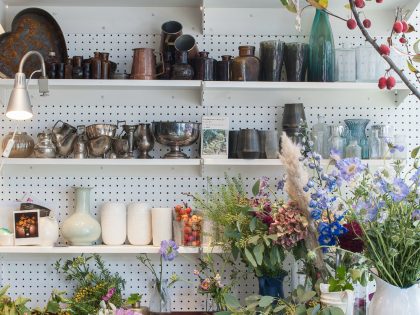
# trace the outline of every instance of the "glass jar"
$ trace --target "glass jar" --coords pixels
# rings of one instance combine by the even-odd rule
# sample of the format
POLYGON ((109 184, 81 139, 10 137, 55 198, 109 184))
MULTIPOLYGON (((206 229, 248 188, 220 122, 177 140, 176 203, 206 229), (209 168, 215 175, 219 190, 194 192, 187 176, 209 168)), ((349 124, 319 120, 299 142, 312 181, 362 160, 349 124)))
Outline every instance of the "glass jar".
POLYGON ((392 154, 392 158, 398 160, 403 160, 407 159, 407 153, 408 153, 407 149, 407 145, 406 136, 404 135, 395 135, 394 138, 393 144, 397 146, 403 150, 400 151, 399 149, 395 149, 394 153, 392 154))
POLYGON ((172 66, 171 72, 171 79, 174 80, 192 80, 194 76, 194 71, 192 66, 188 64, 188 52, 186 51, 180 51, 177 55, 177 59, 176 63, 172 66))
POLYGON ((194 214, 187 219, 189 220, 182 220, 182 230, 181 228, 182 238, 181 236, 183 246, 191 246, 200 247, 202 240, 202 230, 203 220, 202 215, 194 214))
POLYGON ((43 132, 42 132, 37 135, 38 141, 39 142, 35 145, 34 150, 35 157, 40 158, 55 158, 56 156, 56 148, 53 142, 52 141, 52 137, 51 133, 43 132))
POLYGON ((373 129, 369 138, 369 158, 372 159, 379 159, 381 158, 380 151, 380 147, 379 130, 377 129, 373 129))
POLYGON ((64 73, 64 78, 67 79, 72 79, 73 77, 73 62, 71 58, 68 58, 65 66, 64 73))
POLYGON ((322 156, 323 155, 324 143, 324 131, 317 131, 313 130, 311 133, 311 137, 313 142, 313 146, 312 150, 322 156))
MULTIPOLYGON (((323 138, 322 143, 323 147, 318 149, 317 153, 321 154, 324 159, 328 159, 330 154, 329 153, 327 143, 328 145, 328 140, 330 136, 328 126, 324 123, 322 121, 324 118, 324 116, 318 114, 318 121, 312 128, 313 133, 320 135, 320 133, 323 133, 323 138)), ((317 140, 320 141, 322 140, 317 140)))
POLYGON ((255 46, 239 46, 239 57, 237 57, 233 60, 232 69, 232 81, 258 81, 260 72, 260 61, 255 55, 255 46))
POLYGON ((82 79, 83 77, 83 69, 82 65, 83 61, 83 57, 81 56, 74 56, 73 59, 73 68, 72 75, 73 79, 82 79))
POLYGON ((330 129, 331 135, 329 139, 328 140, 328 152, 330 153, 334 150, 336 154, 338 154, 340 158, 343 158, 346 144, 346 140, 342 136, 344 132, 344 126, 338 126, 340 125, 336 126, 331 126, 330 129))
POLYGON ((388 143, 393 141, 393 136, 393 127, 392 127, 388 125, 378 125, 373 127, 377 128, 379 130, 380 148, 380 155, 382 159, 391 159, 391 154, 388 143))
POLYGON ((360 146, 359 147, 358 142, 356 139, 352 139, 354 140, 351 140, 345 150, 345 157, 348 158, 361 158, 362 156, 362 150, 360 146))
POLYGON ((102 61, 99 52, 94 52, 94 56, 91 60, 91 78, 94 79, 101 79, 101 75, 102 61))
POLYGON ((222 60, 221 61, 217 61, 216 66, 216 77, 217 81, 230 81, 231 79, 231 71, 232 67, 233 57, 229 55, 225 55, 221 56, 222 60))
POLYGON ((313 82, 331 82, 335 81, 335 50, 334 39, 328 15, 324 10, 317 9, 315 17, 312 26, 309 44, 309 58, 308 81, 313 82))
POLYGON ((362 152, 361 154, 361 158, 366 159, 370 158, 369 157, 369 149, 367 137, 365 131, 367 126, 370 121, 371 120, 365 119, 348 119, 344 120, 350 132, 349 133, 348 138, 349 144, 351 140, 357 140, 358 144, 361 148, 362 152))
MULTIPOLYGON (((357 81, 366 82, 376 82, 378 79, 377 72, 378 54, 374 48, 368 43, 364 45, 360 46, 356 49, 356 75, 357 81)), ((384 74, 382 72, 381 76, 384 74)))
POLYGON ((336 77, 337 81, 342 82, 352 82, 356 81, 356 54, 355 49, 351 48, 350 49, 347 45, 343 45, 343 48, 336 49, 336 77))
POLYGON ((199 52, 199 56, 194 59, 193 58, 194 74, 194 79, 196 80, 209 81, 213 81, 214 79, 214 59, 208 57, 209 53, 205 51, 199 52))

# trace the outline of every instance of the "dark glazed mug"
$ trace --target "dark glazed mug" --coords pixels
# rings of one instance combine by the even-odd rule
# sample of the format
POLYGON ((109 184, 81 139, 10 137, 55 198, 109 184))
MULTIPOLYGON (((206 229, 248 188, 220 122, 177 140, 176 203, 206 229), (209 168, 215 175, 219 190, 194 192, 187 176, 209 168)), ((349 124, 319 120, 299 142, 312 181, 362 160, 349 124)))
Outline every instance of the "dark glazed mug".
POLYGON ((238 137, 238 150, 237 150, 239 158, 250 159, 256 159, 260 158, 261 150, 260 136, 258 131, 254 129, 240 129, 238 137))
POLYGON ((292 82, 304 82, 306 78, 306 73, 308 68, 309 58, 309 45, 304 43, 288 43, 285 45, 285 49, 284 62, 286 67, 287 81, 292 82))

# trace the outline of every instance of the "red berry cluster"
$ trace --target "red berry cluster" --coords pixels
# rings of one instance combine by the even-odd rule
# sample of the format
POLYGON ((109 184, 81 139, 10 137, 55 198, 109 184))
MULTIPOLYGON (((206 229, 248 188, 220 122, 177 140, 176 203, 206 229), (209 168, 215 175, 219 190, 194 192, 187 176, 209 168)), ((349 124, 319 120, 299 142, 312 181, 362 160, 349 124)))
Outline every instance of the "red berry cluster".
POLYGON ((388 88, 386 89, 390 90, 395 87, 396 83, 396 81, 394 77, 392 76, 384 77, 386 76, 382 77, 381 77, 378 82, 378 87, 381 89, 388 88))
MULTIPOLYGON (((347 27, 351 30, 355 29, 357 26, 356 20, 352 18, 351 17, 348 21, 347 19, 347 27)), ((365 1, 366 0, 355 0, 354 3, 357 8, 364 8, 366 4, 365 1)), ((370 28, 372 24, 370 19, 365 18, 362 23, 365 28, 370 28)), ((376 1, 380 4, 379 0, 376 1)))

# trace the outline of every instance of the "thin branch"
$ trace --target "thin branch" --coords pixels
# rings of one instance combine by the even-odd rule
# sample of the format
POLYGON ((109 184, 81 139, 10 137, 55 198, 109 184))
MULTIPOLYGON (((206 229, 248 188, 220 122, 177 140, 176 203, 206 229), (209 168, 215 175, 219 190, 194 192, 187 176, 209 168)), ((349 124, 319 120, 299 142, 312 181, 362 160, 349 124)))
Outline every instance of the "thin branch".
POLYGON ((364 26, 361 20, 354 3, 354 0, 348 0, 355 19, 359 28, 366 39, 375 49, 389 65, 401 79, 417 98, 420 100, 420 93, 417 88, 413 85, 405 75, 402 70, 398 68, 398 67, 389 56, 381 54, 380 47, 376 42, 370 35, 364 26))

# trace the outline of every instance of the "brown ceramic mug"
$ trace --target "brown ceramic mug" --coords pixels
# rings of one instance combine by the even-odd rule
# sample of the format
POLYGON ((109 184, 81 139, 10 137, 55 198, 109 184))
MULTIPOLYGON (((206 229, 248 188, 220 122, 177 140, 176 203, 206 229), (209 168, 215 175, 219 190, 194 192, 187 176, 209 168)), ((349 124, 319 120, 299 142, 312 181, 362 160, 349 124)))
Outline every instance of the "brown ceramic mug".
POLYGON ((154 53, 154 49, 150 48, 137 48, 133 49, 134 53, 132 67, 131 75, 131 79, 144 80, 153 80, 160 75, 164 72, 157 74, 156 71, 156 57, 154 53))
POLYGON ((189 61, 193 59, 198 56, 199 50, 197 46, 196 41, 194 37, 190 35, 180 35, 175 41, 174 45, 177 52, 185 51, 188 52, 188 57, 189 61))
POLYGON ((174 43, 177 38, 182 35, 182 31, 183 27, 182 24, 176 21, 168 21, 164 23, 163 23, 161 27, 161 40, 160 51, 164 54, 166 53, 165 52, 169 51, 173 54, 175 51, 174 47, 174 43))

